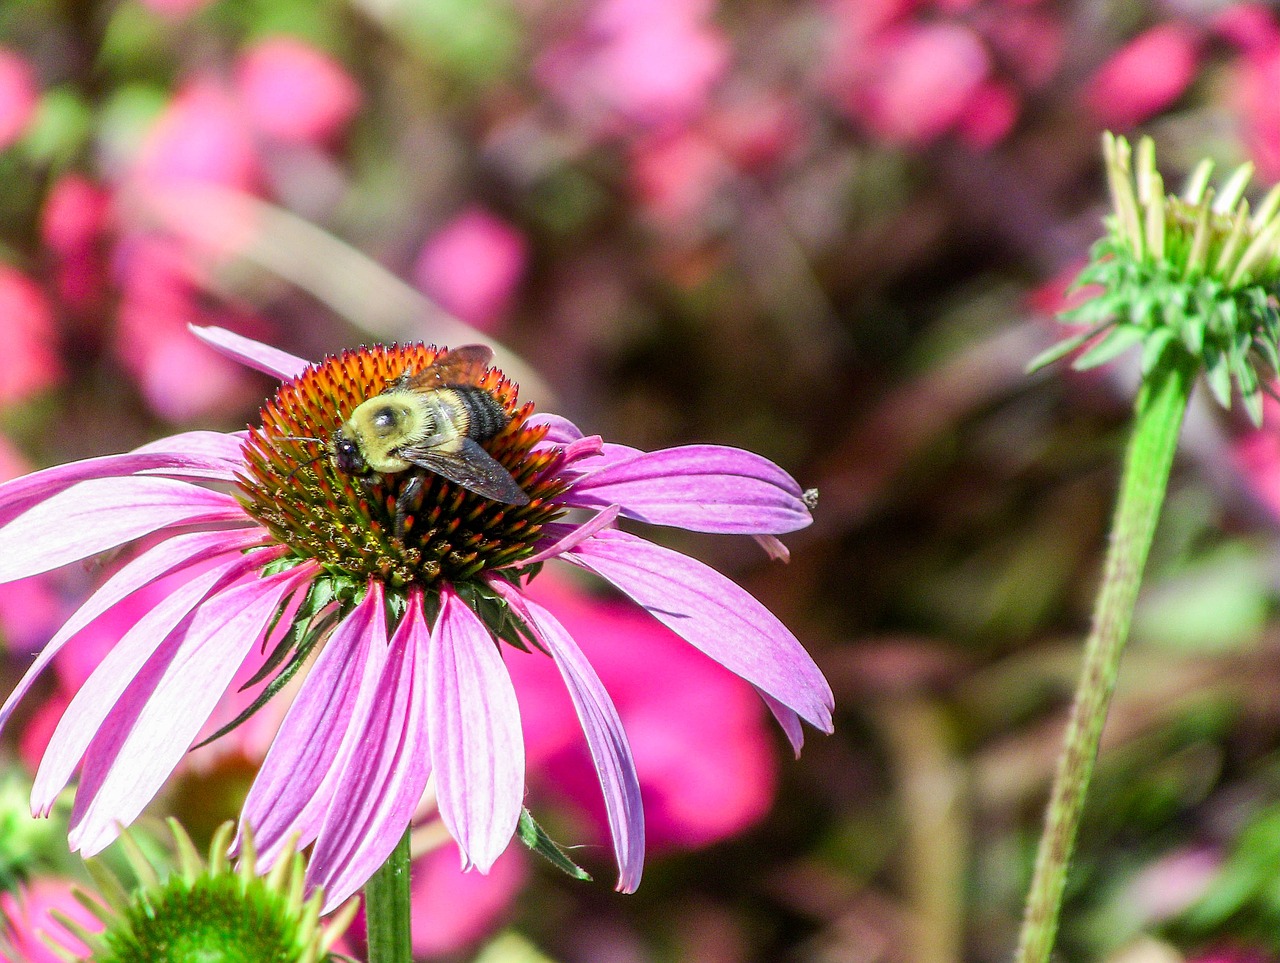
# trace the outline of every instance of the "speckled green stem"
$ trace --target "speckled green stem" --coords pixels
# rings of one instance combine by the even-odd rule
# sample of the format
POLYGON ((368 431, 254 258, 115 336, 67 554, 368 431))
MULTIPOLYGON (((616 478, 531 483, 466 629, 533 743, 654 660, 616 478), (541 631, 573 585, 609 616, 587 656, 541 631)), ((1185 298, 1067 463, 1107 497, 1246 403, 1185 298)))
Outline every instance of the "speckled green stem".
POLYGON ((1147 376, 1137 399, 1135 422, 1126 458, 1102 581, 1085 650, 1084 663, 1051 794, 1024 917, 1016 963, 1048 963, 1056 935, 1059 913, 1073 847, 1144 569, 1164 497, 1181 426, 1197 368, 1196 362, 1182 352, 1168 351, 1167 362, 1147 376))
POLYGON ((407 831, 387 860, 366 883, 364 890, 368 940, 368 963, 412 963, 410 911, 410 860, 409 835, 407 831))

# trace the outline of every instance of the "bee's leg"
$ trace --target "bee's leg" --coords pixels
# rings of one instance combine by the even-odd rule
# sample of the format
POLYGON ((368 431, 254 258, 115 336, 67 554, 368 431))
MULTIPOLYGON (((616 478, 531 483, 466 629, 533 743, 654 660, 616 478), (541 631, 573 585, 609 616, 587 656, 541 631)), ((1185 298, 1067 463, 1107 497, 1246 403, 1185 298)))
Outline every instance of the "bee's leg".
POLYGON ((394 533, 397 538, 402 538, 405 532, 405 523, 409 507, 421 492, 424 484, 422 474, 414 473, 403 487, 396 501, 394 533))

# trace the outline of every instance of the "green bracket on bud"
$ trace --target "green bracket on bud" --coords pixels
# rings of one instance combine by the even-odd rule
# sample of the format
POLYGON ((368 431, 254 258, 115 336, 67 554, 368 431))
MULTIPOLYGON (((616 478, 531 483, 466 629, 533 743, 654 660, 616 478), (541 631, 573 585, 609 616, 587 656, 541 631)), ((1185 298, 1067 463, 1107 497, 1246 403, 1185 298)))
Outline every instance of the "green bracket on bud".
POLYGON ((1210 184, 1213 162, 1203 161, 1192 174, 1181 195, 1166 194, 1156 165, 1153 141, 1143 137, 1135 154, 1127 140, 1107 133, 1103 143, 1113 211, 1106 220, 1107 235, 1095 245, 1073 288, 1098 287, 1098 292, 1085 303, 1061 316, 1065 324, 1086 326, 1086 330, 1050 348, 1032 361, 1028 370, 1035 371, 1081 349, 1072 366, 1079 371, 1097 367, 1140 345, 1142 374, 1147 376, 1176 353, 1195 360, 1214 397, 1226 409, 1237 391, 1252 422, 1262 423, 1262 394, 1280 369, 1280 304, 1280 185, 1272 189, 1253 213, 1243 194, 1254 172, 1251 163, 1238 167, 1216 191, 1210 184))

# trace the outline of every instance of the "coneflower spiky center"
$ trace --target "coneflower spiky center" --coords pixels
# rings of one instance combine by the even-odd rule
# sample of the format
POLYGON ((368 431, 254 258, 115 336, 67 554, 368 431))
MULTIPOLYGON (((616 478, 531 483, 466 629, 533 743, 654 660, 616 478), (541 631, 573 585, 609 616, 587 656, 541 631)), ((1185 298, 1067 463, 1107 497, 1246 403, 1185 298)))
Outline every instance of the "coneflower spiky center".
POLYGON ((510 419, 507 426, 481 444, 529 496, 529 505, 517 506, 496 502, 421 468, 359 478, 340 469, 329 453, 330 438, 363 402, 384 392, 403 375, 423 371, 444 353, 442 349, 414 344, 366 347, 323 360, 281 387, 261 412, 261 428, 251 429, 245 447, 246 466, 240 484, 246 510, 300 557, 316 559, 328 572, 361 581, 374 577, 394 589, 416 584, 426 588, 441 579, 456 582, 474 580, 481 572, 529 557, 542 527, 563 512, 553 501, 565 486, 554 474, 557 452, 532 450, 546 429, 526 424, 533 405, 518 405, 518 387, 493 367, 474 381, 497 401, 510 419), (403 507, 403 524, 396 525, 397 506, 406 485, 419 474, 422 490, 403 507))

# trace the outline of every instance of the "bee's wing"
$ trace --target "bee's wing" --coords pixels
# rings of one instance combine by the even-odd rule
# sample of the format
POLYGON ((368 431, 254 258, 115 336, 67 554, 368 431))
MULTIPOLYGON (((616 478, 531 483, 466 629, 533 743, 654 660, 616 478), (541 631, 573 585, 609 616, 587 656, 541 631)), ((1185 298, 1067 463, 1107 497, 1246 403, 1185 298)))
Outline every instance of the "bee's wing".
POLYGON ((444 386, 476 384, 482 376, 492 357, 492 349, 484 345, 474 344, 461 346, 447 352, 422 371, 404 375, 398 387, 419 390, 428 390, 444 386))
POLYGON ((400 457, 420 467, 437 474, 473 492, 502 503, 514 505, 529 504, 529 497, 518 485, 508 471, 472 439, 462 436, 457 452, 452 452, 439 448, 403 448, 398 453, 400 457))

